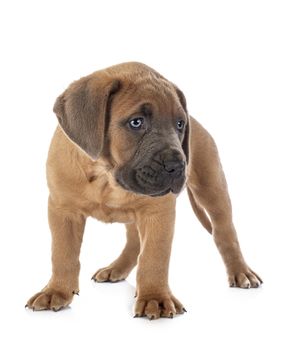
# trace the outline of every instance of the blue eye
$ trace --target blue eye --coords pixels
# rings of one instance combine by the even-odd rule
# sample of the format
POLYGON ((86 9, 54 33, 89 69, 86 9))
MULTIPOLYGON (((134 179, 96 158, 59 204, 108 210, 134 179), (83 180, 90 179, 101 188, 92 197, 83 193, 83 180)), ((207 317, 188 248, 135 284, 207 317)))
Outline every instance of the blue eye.
POLYGON ((144 122, 144 119, 140 117, 136 118, 135 118, 129 121, 129 124, 132 129, 140 129, 142 126, 144 122))
POLYGON ((177 129, 181 131, 182 130, 183 130, 185 123, 183 120, 179 120, 177 123, 177 129))

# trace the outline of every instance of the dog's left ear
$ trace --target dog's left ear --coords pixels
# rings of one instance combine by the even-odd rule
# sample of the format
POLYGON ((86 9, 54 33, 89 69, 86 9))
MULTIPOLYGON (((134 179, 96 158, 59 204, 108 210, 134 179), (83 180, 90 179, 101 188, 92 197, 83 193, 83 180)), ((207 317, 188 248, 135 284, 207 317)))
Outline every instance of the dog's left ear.
POLYGON ((181 104, 187 116, 187 123, 185 127, 184 138, 182 144, 182 146, 184 153, 185 154, 187 163, 189 162, 189 158, 190 136, 190 120, 187 109, 186 99, 183 93, 180 89, 175 86, 176 92, 179 98, 181 104))
POLYGON ((94 160, 98 158, 102 151, 104 143, 106 124, 106 120, 110 111, 110 104, 112 95, 119 90, 121 84, 119 80, 115 80, 109 77, 101 71, 100 71, 81 79, 71 84, 65 92, 58 97, 56 101, 53 109, 58 119, 60 126, 68 137, 72 141, 78 146, 94 160))

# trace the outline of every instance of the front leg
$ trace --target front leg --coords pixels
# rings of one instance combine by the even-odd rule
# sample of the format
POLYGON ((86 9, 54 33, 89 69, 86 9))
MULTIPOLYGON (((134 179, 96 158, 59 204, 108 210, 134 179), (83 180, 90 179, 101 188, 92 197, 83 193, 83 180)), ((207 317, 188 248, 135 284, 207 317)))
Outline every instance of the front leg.
POLYGON ((183 313, 185 310, 182 305, 172 294, 168 285, 168 272, 175 218, 175 196, 169 195, 155 207, 153 206, 137 214, 137 225, 139 230, 141 243, 141 252, 138 259, 137 282, 137 298, 135 306, 135 317, 147 316, 150 320, 162 317, 168 317, 172 318, 175 314, 183 313))
POLYGON ((78 294, 79 290, 78 282, 80 267, 79 258, 80 250, 85 224, 85 218, 80 214, 71 211, 66 208, 62 208, 55 205, 51 199, 49 199, 48 211, 48 215, 52 238, 52 276, 47 285, 38 293, 29 299, 26 306, 34 310, 41 310, 50 309, 56 311, 69 305, 73 298, 74 294, 78 294))

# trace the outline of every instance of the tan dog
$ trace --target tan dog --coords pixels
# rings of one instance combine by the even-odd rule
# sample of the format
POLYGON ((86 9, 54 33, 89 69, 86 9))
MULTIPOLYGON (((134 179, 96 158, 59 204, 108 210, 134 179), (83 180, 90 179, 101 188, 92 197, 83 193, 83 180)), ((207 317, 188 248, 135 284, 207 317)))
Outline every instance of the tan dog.
POLYGON ((52 276, 47 286, 28 301, 27 306, 34 310, 52 309, 56 311, 70 304, 74 295, 79 292, 78 280, 80 267, 79 256, 86 218, 91 216, 105 222, 125 222, 127 233, 127 243, 120 256, 110 265, 97 271, 92 278, 98 282, 124 280, 138 262, 135 315, 155 319, 161 316, 168 317, 185 312, 184 306, 173 296, 168 284, 168 270, 174 227, 176 197, 186 183, 190 200, 194 211, 205 228, 212 234, 226 266, 230 286, 245 288, 257 287, 263 282, 246 264, 241 252, 232 219, 231 204, 224 175, 213 139, 199 123, 188 115, 184 95, 178 88, 151 68, 139 63, 125 63, 96 72, 73 83, 56 101, 54 109, 60 124, 52 140, 47 163, 47 176, 50 193, 48 208, 49 223, 52 234, 52 276))

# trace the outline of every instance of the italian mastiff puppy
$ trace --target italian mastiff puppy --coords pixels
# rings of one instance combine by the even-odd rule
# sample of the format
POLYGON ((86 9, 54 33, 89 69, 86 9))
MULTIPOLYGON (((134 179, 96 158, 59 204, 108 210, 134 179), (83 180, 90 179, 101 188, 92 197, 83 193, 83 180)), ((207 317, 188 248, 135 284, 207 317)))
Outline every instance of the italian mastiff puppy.
POLYGON ((171 317, 186 311, 182 304, 172 293, 168 284, 168 269, 174 229, 176 197, 186 185, 193 210, 202 224, 212 235, 226 267, 230 287, 257 288, 263 281, 246 263, 241 252, 232 218, 232 210, 226 182, 215 143, 207 131, 194 119, 188 115, 185 97, 177 87, 154 70, 144 64, 131 62, 118 65, 96 72, 72 83, 56 100, 54 110, 59 122, 51 143, 47 163, 47 177, 50 194, 48 204, 48 215, 52 238, 52 276, 47 285, 27 302, 27 306, 34 310, 50 309, 56 311, 68 306, 79 291, 78 279, 80 267, 79 256, 86 219, 90 216, 107 223, 118 222, 126 225, 127 242, 120 256, 107 267, 99 269, 92 277, 95 282, 118 281, 125 279, 137 263, 137 275, 135 316, 146 316, 151 319, 162 317, 171 317))

